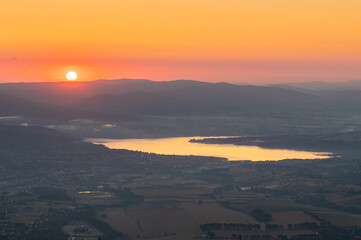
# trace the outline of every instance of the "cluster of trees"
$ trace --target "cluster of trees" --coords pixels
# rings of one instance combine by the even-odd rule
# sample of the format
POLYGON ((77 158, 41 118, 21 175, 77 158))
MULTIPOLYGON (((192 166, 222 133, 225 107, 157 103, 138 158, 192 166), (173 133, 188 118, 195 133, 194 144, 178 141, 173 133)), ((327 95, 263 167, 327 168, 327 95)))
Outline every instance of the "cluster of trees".
POLYGON ((267 222, 272 221, 272 214, 270 213, 268 213, 263 210, 259 209, 256 209, 252 211, 249 215, 253 217, 258 221, 263 222, 267 222))
POLYGON ((361 208, 355 207, 346 206, 338 204, 328 201, 325 199, 320 197, 308 196, 296 201, 298 203, 320 207, 327 208, 335 210, 347 212, 357 214, 361 214, 361 208))
MULTIPOLYGON (((318 226, 316 222, 303 222, 305 223, 293 224, 288 224, 288 229, 292 229, 299 230, 308 229, 313 230, 317 228, 318 228, 318 226)), ((283 225, 273 224, 266 224, 266 230, 272 230, 276 231, 279 230, 283 230, 283 225)))
POLYGON ((285 235, 278 235, 277 240, 320 240, 322 239, 320 235, 318 234, 299 234, 301 235, 296 235, 289 237, 288 237, 285 235))
MULTIPOLYGON (((315 222, 306 222, 302 223, 296 224, 293 225, 293 229, 316 229, 317 227, 317 223, 315 222)), ((289 227, 290 229, 290 225, 289 223, 289 227)))
MULTIPOLYGON (((348 228, 342 228, 332 224, 319 218, 315 218, 321 223, 311 222, 307 222, 296 224, 288 224, 288 229, 302 230, 305 229, 313 230, 314 234, 295 234, 289 237, 285 235, 281 234, 276 237, 269 234, 261 235, 263 234, 256 234, 242 235, 242 240, 312 240, 355 240, 361 238, 361 228, 356 227, 348 228)), ((248 230, 259 231, 261 227, 259 224, 246 224, 230 223, 232 224, 224 223, 209 223, 200 225, 201 230, 207 234, 208 238, 216 238, 215 231, 243 231, 248 230)), ((283 230, 283 226, 275 224, 266 224, 266 231, 278 231, 283 230)), ((234 233, 229 237, 232 239, 238 239, 238 235, 234 233)))
POLYGON ((279 230, 283 230, 283 225, 273 224, 266 224, 266 230, 268 231, 272 230, 275 231, 279 230))
POLYGON ((242 239, 249 240, 272 240, 274 239, 271 235, 267 234, 265 235, 248 235, 242 236, 242 239))
POLYGON ((34 187, 32 190, 33 193, 37 195, 39 199, 45 200, 64 201, 72 201, 72 198, 69 197, 65 189, 49 187, 34 187))
POLYGON ((126 207, 138 204, 144 201, 144 197, 141 195, 135 193, 129 189, 127 188, 123 189, 118 189, 114 191, 114 193, 115 197, 116 197, 123 202, 123 206, 126 207))
POLYGON ((260 230, 261 226, 258 224, 251 224, 233 223, 206 223, 208 224, 204 224, 200 225, 201 230, 205 232, 209 230, 260 230))

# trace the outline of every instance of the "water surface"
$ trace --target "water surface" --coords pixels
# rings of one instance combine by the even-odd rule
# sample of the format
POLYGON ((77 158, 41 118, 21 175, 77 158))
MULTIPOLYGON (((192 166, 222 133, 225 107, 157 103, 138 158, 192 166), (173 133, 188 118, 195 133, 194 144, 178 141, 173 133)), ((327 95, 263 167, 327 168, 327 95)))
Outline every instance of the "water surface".
POLYGON ((114 149, 125 149, 153 153, 171 155, 187 155, 210 156, 226 158, 231 161, 240 160, 262 161, 271 160, 296 159, 321 159, 330 158, 331 153, 302 151, 283 149, 269 149, 256 146, 239 146, 231 144, 215 144, 193 143, 189 142, 190 139, 194 139, 205 138, 203 137, 177 137, 173 138, 140 139, 110 139, 98 138, 86 139, 86 141, 104 145, 109 148, 114 149))

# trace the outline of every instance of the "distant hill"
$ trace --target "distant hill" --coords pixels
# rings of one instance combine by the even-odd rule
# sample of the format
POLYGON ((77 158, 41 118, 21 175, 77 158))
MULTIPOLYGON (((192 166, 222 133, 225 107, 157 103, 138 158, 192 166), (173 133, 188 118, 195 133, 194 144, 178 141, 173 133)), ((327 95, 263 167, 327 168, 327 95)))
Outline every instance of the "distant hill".
POLYGON ((341 82, 323 82, 321 81, 305 82, 285 83, 281 84, 277 84, 269 85, 275 87, 280 87, 298 91, 305 91, 309 92, 312 91, 317 92, 328 91, 332 90, 332 91, 353 90, 361 90, 361 80, 349 80, 351 81, 341 82))
POLYGON ((44 119, 56 121, 60 121, 76 119, 81 118, 96 118, 111 117, 111 116, 93 112, 88 112, 81 110, 68 107, 59 106, 54 104, 48 103, 39 102, 31 101, 14 96, 11 96, 0 92, 0 116, 6 116, 19 115, 32 118, 40 119, 44 119))
POLYGON ((57 145, 57 144, 66 145, 72 144, 74 142, 80 140, 72 136, 55 130, 34 126, 18 126, 0 125, 0 149, 17 148, 36 148, 57 145))
POLYGON ((361 90, 331 90, 327 91, 324 91, 319 93, 319 95, 323 96, 328 98, 329 100, 334 102, 334 107, 343 108, 361 109, 361 90))
POLYGON ((96 96, 84 100, 77 106, 82 109, 97 111, 100 109, 107 112, 130 112, 135 114, 166 115, 185 115, 192 114, 196 115, 211 114, 235 114, 276 111, 288 111, 297 108, 302 108, 307 109, 313 101, 321 102, 323 99, 320 97, 280 88, 270 87, 248 86, 242 86, 225 83, 207 83, 207 84, 179 89, 154 92, 139 91, 116 95, 110 94, 104 94, 96 96))
POLYGON ((99 80, 84 82, 45 82, 23 83, 10 83, 0 84, 0 91, 21 98, 34 101, 41 102, 51 103, 59 105, 65 105, 70 106, 77 101, 89 97, 101 94, 118 94, 141 91, 148 92, 156 92, 173 89, 178 89, 203 85, 207 85, 209 83, 187 80, 181 80, 162 82, 153 81, 142 79, 121 79, 117 80, 99 80))
MULTIPOLYGON (((109 119, 130 118, 143 115, 163 115, 167 116, 202 115, 251 115, 255 114, 263 116, 280 112, 295 112, 299 113, 308 112, 330 111, 353 112, 361 107, 361 90, 347 90, 333 89, 327 86, 334 83, 307 83, 311 86, 320 86, 329 90, 317 91, 298 88, 298 84, 267 86, 238 85, 226 83, 211 83, 186 80, 180 80, 164 82, 158 82, 141 79, 121 79, 119 80, 100 80, 88 82, 25 83, 0 84, 0 116, 13 115, 22 115, 34 118, 68 120, 79 118, 94 119, 109 119)), ((358 80, 346 83, 351 86, 358 85, 358 80)))

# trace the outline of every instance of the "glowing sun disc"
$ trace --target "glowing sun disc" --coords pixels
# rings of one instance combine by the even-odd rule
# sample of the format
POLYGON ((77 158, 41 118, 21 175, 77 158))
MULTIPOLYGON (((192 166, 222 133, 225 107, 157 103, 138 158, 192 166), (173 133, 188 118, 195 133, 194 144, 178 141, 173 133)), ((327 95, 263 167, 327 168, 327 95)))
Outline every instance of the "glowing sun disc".
POLYGON ((77 77, 77 73, 73 72, 68 72, 66 75, 66 79, 70 81, 72 81, 76 80, 78 76, 77 77))

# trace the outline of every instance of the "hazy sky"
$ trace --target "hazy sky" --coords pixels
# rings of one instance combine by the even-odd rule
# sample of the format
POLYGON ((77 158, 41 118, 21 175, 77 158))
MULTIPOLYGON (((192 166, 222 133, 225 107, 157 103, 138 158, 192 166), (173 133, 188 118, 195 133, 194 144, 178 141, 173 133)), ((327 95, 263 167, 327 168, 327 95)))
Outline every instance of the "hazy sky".
POLYGON ((66 72, 72 70, 77 72, 81 81, 102 78, 146 78, 156 80, 189 79, 208 81, 222 81, 259 83, 320 80, 327 81, 340 81, 361 78, 361 0, 165 0, 0 0, 0 82, 21 81, 64 81, 66 72))

